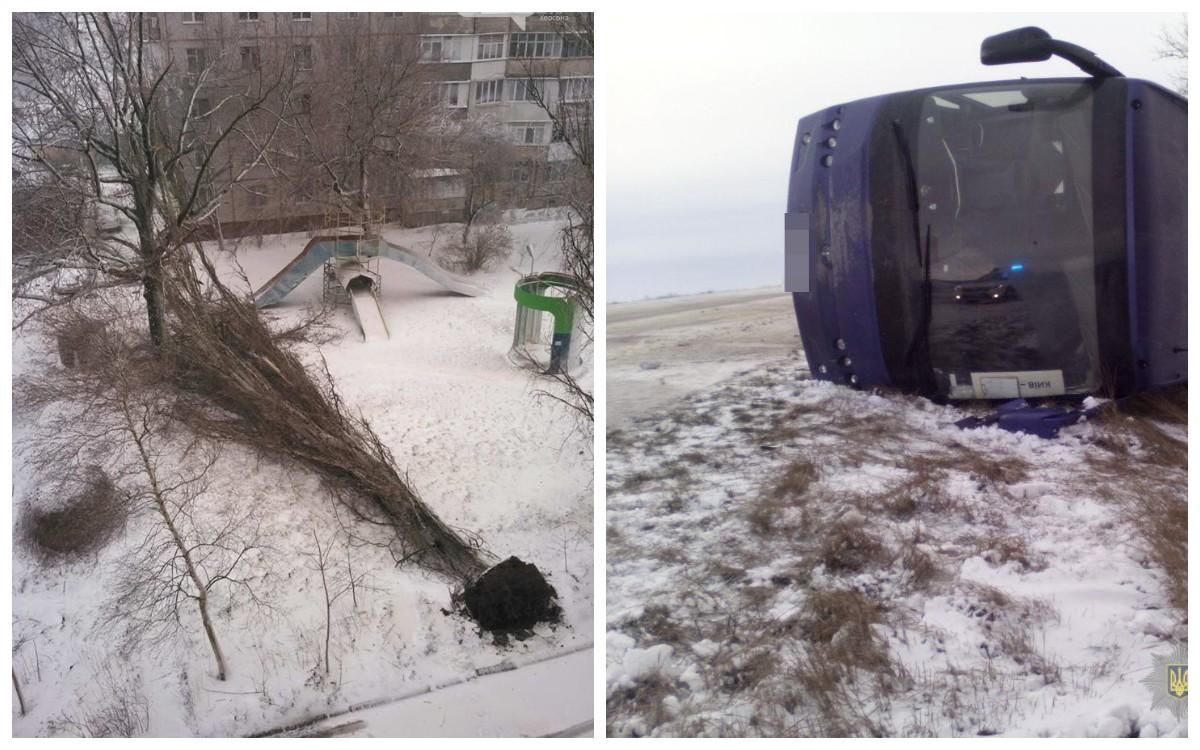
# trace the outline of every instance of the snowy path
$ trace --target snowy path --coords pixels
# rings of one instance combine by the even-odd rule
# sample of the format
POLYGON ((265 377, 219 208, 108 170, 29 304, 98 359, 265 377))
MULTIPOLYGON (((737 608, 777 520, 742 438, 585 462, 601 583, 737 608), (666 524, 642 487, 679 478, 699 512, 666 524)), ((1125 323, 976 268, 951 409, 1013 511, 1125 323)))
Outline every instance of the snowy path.
POLYGON ((490 670, 480 669, 483 674, 452 680, 415 693, 334 714, 285 731, 266 735, 279 737, 314 736, 403 737, 451 736, 462 737, 506 736, 536 737, 549 736, 591 736, 593 705, 590 694, 585 691, 561 691, 560 686, 592 674, 594 652, 590 646, 576 649, 569 653, 516 666, 505 661, 490 670))

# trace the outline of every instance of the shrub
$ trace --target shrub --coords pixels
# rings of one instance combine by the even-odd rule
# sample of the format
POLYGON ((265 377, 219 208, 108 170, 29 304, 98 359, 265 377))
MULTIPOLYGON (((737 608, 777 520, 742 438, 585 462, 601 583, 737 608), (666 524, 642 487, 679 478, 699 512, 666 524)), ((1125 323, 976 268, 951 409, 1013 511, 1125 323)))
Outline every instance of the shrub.
POLYGON ((486 224, 469 231, 466 241, 462 241, 450 246, 448 253, 449 264, 456 270, 466 273, 472 273, 488 269, 498 260, 507 256, 511 249, 513 240, 509 229, 501 224, 486 224))
POLYGON ((48 510, 37 508, 30 511, 27 521, 27 537, 39 554, 49 557, 73 558, 98 550, 108 542, 116 531, 123 527, 128 511, 124 498, 106 474, 98 467, 90 467, 80 482, 81 490, 60 507, 48 510))

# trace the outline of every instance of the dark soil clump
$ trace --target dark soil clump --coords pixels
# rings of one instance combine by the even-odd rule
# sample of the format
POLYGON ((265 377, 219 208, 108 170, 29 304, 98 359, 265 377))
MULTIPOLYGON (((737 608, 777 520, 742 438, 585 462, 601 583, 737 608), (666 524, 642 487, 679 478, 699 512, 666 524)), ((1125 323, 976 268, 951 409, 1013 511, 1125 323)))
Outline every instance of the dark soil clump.
POLYGON ((496 634, 520 633, 541 622, 555 622, 561 617, 561 611, 555 601, 557 592, 546 580, 535 565, 511 557, 492 568, 467 586, 462 598, 470 615, 483 629, 496 634))

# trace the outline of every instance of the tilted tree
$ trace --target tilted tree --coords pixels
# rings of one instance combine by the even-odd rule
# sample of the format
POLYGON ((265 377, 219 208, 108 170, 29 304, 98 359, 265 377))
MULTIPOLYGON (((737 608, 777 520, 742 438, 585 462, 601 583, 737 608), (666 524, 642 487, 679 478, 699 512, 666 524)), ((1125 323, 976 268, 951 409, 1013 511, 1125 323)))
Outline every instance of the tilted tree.
POLYGON ((45 206, 60 202, 73 214, 65 220, 44 216, 24 224, 21 231, 39 235, 15 267, 13 297, 36 312, 103 288, 137 284, 144 300, 149 336, 160 347, 167 338, 163 287, 165 266, 186 250, 197 229, 212 217, 226 192, 259 165, 282 124, 279 102, 286 100, 294 69, 284 64, 235 77, 226 73, 240 68, 230 48, 173 61, 149 15, 138 13, 22 13, 13 16, 13 125, 14 193, 45 206))

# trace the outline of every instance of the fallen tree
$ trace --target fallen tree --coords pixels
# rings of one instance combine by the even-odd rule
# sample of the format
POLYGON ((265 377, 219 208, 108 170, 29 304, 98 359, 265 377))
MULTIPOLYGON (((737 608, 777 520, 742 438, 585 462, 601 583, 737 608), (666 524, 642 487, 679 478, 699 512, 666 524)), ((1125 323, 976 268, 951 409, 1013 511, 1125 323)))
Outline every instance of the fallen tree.
POLYGON ((200 434, 239 442, 258 450, 297 461, 320 474, 355 518, 390 534, 388 545, 397 564, 411 562, 465 584, 487 570, 479 540, 442 522, 401 476, 391 452, 362 416, 352 413, 338 393, 326 368, 319 379, 313 376, 296 355, 279 344, 253 304, 222 284, 203 250, 198 250, 204 278, 191 266, 175 269, 166 288, 174 343, 171 354, 173 379, 181 394, 176 414, 200 434))
POLYGON ((174 350, 171 357, 175 383, 181 393, 177 415, 199 433, 242 443, 256 449, 300 462, 323 477, 341 502, 357 520, 382 532, 396 564, 412 562, 461 584, 465 612, 502 641, 508 634, 525 632, 536 622, 558 620, 560 610, 553 602, 555 592, 535 566, 511 558, 489 570, 478 538, 447 526, 433 513, 402 476, 389 449, 362 416, 352 413, 340 396, 326 367, 315 378, 296 355, 282 346, 250 300, 242 298, 224 286, 202 248, 196 248, 204 273, 202 279, 191 265, 174 274, 167 288, 172 317, 174 350))

